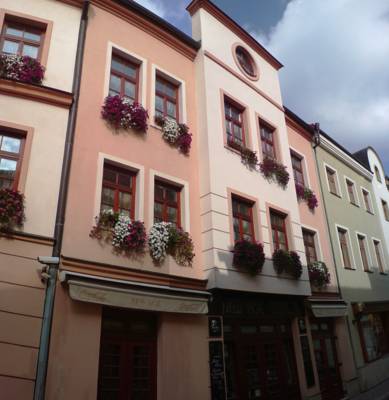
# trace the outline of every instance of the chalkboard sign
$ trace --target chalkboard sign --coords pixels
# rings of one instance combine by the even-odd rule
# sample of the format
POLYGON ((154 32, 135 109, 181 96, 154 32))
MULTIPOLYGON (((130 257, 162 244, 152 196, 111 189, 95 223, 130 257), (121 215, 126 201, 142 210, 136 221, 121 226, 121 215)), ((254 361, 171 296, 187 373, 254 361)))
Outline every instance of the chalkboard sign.
POLYGON ((210 367, 211 389, 211 396, 212 400, 226 400, 225 380, 224 373, 224 361, 222 341, 209 341, 210 367))

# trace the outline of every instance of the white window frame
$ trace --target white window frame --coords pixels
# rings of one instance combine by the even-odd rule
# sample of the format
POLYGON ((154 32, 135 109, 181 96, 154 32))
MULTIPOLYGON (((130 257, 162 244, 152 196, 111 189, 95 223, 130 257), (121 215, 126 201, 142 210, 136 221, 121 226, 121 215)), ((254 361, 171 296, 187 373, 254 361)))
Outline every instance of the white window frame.
POLYGON ((155 116, 155 93, 157 73, 165 79, 171 82, 178 87, 179 99, 178 105, 179 107, 179 123, 187 124, 187 113, 186 90, 186 86, 185 81, 165 70, 156 64, 151 64, 151 73, 152 75, 150 89, 151 90, 150 105, 149 116, 150 114, 150 125, 156 128, 161 129, 158 125, 156 125, 154 120, 155 116))
MULTIPOLYGON (((302 153, 294 148, 290 146, 289 145, 290 151, 290 152, 291 153, 295 153, 297 156, 301 158, 301 160, 303 167, 303 175, 304 179, 305 187, 311 189, 311 185, 310 178, 308 171, 309 171, 308 168, 306 160, 306 156, 302 153)), ((292 173, 293 171, 293 165, 292 167, 292 173)), ((290 157, 291 157, 291 155, 290 153, 290 157)))
POLYGON ((334 194, 334 195, 339 197, 341 198, 343 197, 342 192, 341 186, 340 184, 338 170, 333 167, 325 162, 323 162, 325 177, 326 179, 328 192, 331 194, 333 194, 330 190, 330 186, 328 178, 327 169, 328 169, 332 170, 335 174, 336 180, 337 194, 334 194))
POLYGON ((388 274, 388 272, 387 265, 385 261, 385 257, 381 240, 375 237, 372 237, 372 243, 374 251, 375 269, 376 267, 377 271, 383 274, 388 274), (379 244, 379 251, 380 253, 383 266, 383 271, 380 271, 380 270, 377 257, 376 258, 375 247, 375 243, 373 242, 378 242, 379 244))
POLYGON ((114 43, 109 41, 107 47, 106 64, 104 85, 103 98, 107 97, 109 93, 110 76, 112 59, 113 52, 116 52, 126 58, 131 62, 133 62, 139 66, 138 98, 138 102, 144 106, 142 107, 146 107, 147 85, 147 60, 139 55, 120 46, 114 43))
POLYGON ((355 231, 358 248, 358 252, 360 257, 361 263, 362 271, 366 272, 373 272, 373 268, 372 270, 373 264, 373 260, 371 256, 370 248, 368 238, 366 234, 358 231, 355 231), (363 263, 361 251, 359 244, 359 236, 363 237, 365 240, 365 246, 367 254, 368 262, 368 267, 367 271, 365 271, 363 267, 363 263))
POLYGON ((386 200, 382 198, 380 198, 381 202, 381 206, 383 215, 383 218, 385 222, 389 222, 389 219, 386 218, 386 215, 384 205, 383 203, 385 202, 386 204, 387 210, 388 208, 388 218, 389 216, 389 201, 386 200))
POLYGON ((352 269, 353 270, 357 270, 356 265, 354 253, 352 244, 351 240, 350 229, 342 225, 336 223, 335 225, 336 231, 336 235, 338 244, 338 248, 342 266, 344 269, 348 270, 352 269), (346 231, 347 235, 347 239, 349 252, 350 256, 351 268, 349 268, 345 267, 343 257, 340 241, 339 237, 339 233, 338 230, 340 229, 346 231))
POLYGON ((366 211, 371 214, 375 215, 375 211, 372 200, 371 193, 369 190, 362 186, 361 187, 361 194, 363 203, 365 210, 366 211), (363 191, 366 191, 368 195, 368 200, 370 208, 371 211, 368 211, 368 210, 365 203, 363 191))
MULTIPOLYGON (((309 231, 315 234, 314 238, 316 253, 317 253, 318 261, 320 261, 324 262, 322 249, 320 237, 320 234, 318 230, 314 228, 304 224, 301 225, 302 230, 301 233, 303 238, 303 230, 309 231)), ((304 247, 304 253, 305 251, 305 245, 304 247)), ((303 239, 303 244, 304 242, 304 237, 303 239)))
POLYGON ((145 200, 144 196, 145 190, 144 191, 145 173, 144 166, 104 153, 99 153, 97 163, 96 185, 93 220, 95 224, 95 217, 100 214, 101 204, 101 198, 103 179, 104 163, 107 162, 130 171, 136 172, 136 179, 135 202, 134 218, 137 220, 144 221, 144 204, 145 200))
POLYGON ((362 206, 361 205, 356 182, 352 179, 345 175, 344 176, 345 187, 347 195, 347 196, 349 203, 358 207, 362 206), (356 204, 353 204, 351 201, 348 191, 347 181, 351 182, 353 185, 354 195, 356 200, 356 204))
POLYGON ((178 178, 150 168, 149 181, 149 226, 151 227, 154 223, 154 196, 155 180, 158 179, 167 183, 181 188, 180 199, 181 221, 181 226, 184 231, 190 232, 190 200, 189 183, 186 181, 178 178))

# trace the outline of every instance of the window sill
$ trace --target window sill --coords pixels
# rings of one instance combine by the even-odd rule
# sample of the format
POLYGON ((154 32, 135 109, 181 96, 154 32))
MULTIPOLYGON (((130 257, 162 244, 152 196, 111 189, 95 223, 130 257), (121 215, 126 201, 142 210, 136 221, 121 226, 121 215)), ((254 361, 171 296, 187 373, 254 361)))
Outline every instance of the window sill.
POLYGON ((240 156, 241 156, 241 153, 236 149, 232 147, 227 145, 226 143, 224 146, 227 150, 228 150, 240 156))
POLYGON ((383 276, 389 275, 389 273, 388 272, 384 272, 380 271, 380 275, 385 275, 383 276))
POLYGON ((358 208, 360 208, 360 205, 356 204, 357 203, 350 202, 350 204, 358 208))
POLYGON ((375 271, 368 269, 370 270, 364 270, 364 272, 371 274, 375 273, 373 272, 375 271))
POLYGON ((162 127, 156 124, 152 123, 150 123, 149 126, 154 128, 155 129, 156 129, 162 132, 162 127))
POLYGON ((367 213, 371 215, 375 215, 372 211, 366 210, 367 213))
POLYGON ((330 191, 331 194, 339 198, 339 199, 343 198, 338 194, 330 191))
POLYGON ((357 268, 355 267, 342 267, 346 270, 356 271, 357 268))

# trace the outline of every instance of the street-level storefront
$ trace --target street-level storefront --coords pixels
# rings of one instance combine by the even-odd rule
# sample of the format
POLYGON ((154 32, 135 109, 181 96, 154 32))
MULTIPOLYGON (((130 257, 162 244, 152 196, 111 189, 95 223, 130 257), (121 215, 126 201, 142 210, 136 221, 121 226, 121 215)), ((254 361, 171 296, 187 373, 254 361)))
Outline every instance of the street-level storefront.
POLYGON ((254 295, 224 293, 220 291, 214 291, 210 306, 210 314, 209 321, 211 380, 212 399, 243 400, 296 400, 301 398, 298 377, 292 325, 297 318, 304 315, 304 307, 302 298, 288 296, 254 295), (217 353, 217 348, 224 354, 217 353))

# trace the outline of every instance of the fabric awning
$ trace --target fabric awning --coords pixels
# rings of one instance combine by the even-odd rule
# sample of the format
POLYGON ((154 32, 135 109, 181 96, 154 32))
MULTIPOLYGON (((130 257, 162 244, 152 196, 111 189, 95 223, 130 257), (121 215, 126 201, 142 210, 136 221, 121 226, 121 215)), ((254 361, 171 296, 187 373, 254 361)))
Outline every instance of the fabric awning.
POLYGON ((69 295, 74 300, 105 305, 109 306, 141 310, 176 313, 195 314, 208 314, 208 300, 209 296, 208 292, 195 291, 183 289, 176 289, 162 286, 141 284, 133 282, 114 280, 100 279, 94 275, 87 278, 74 276, 72 273, 68 273, 61 271, 60 281, 66 281, 69 286, 69 295))
POLYGON ((341 300, 331 301, 315 301, 309 300, 310 307, 314 316, 317 318, 328 318, 343 317, 347 316, 348 310, 347 303, 341 300))

